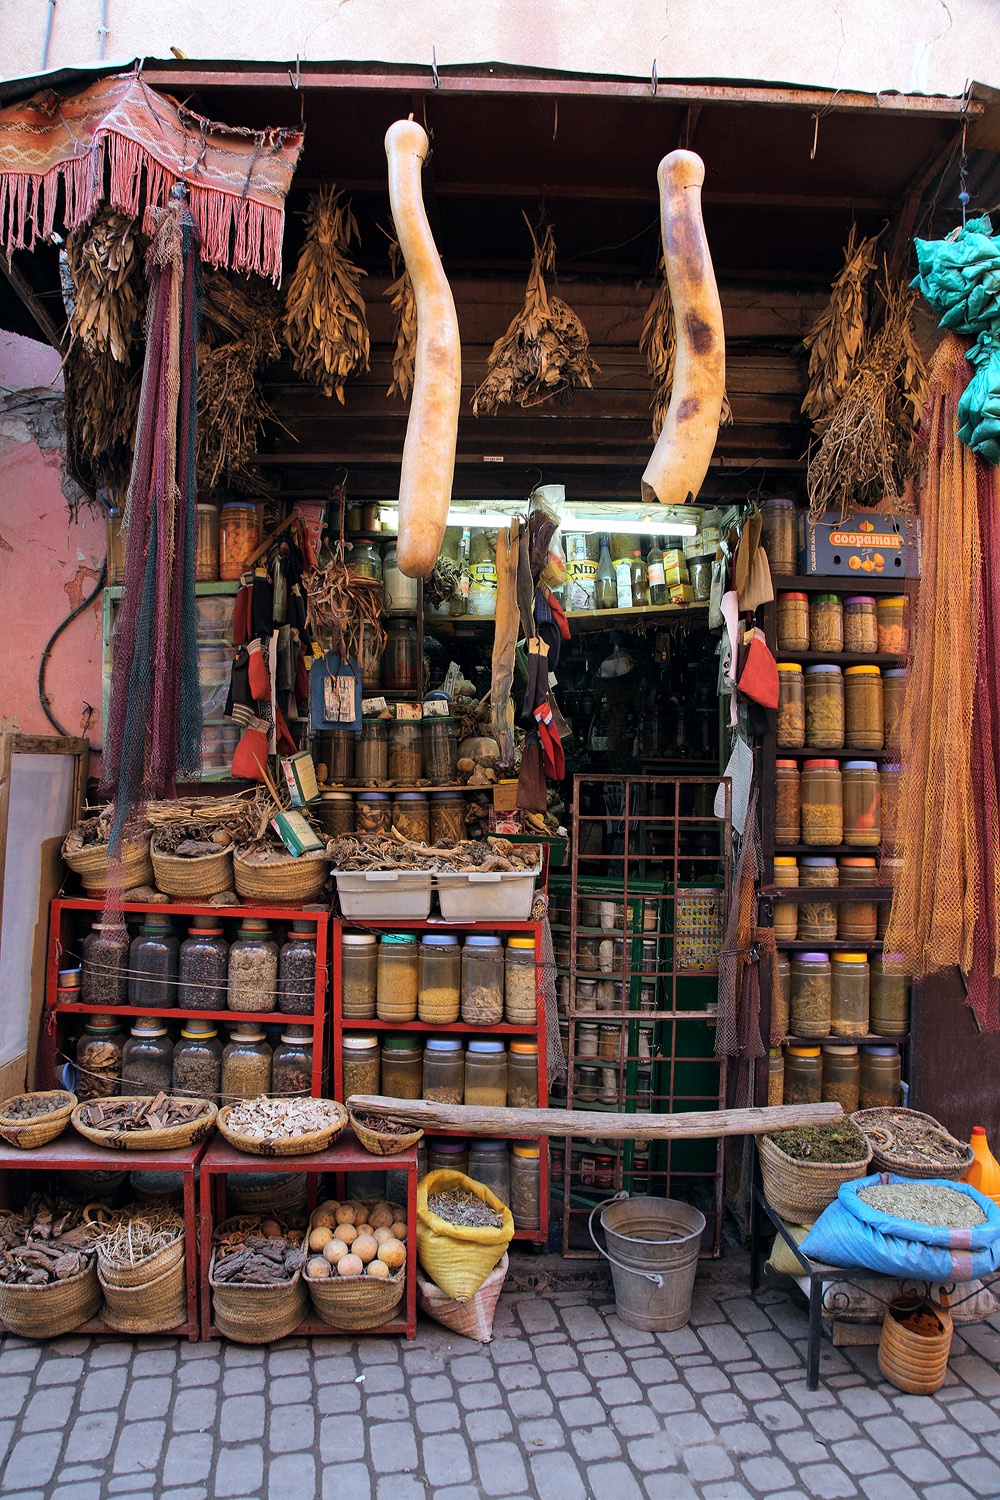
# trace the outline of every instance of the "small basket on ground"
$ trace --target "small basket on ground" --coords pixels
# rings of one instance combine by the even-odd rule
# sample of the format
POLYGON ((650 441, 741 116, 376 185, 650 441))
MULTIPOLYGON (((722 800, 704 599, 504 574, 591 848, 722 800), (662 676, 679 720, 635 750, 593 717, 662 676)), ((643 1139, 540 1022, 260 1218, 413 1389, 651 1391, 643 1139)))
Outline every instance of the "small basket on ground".
POLYGON ((363 1332, 380 1327, 391 1319, 403 1296, 405 1288, 405 1266, 386 1279, 366 1276, 340 1277, 335 1274, 325 1279, 314 1279, 304 1275, 304 1282, 316 1312, 324 1323, 347 1332, 363 1332))
POLYGON ((322 893, 326 882, 330 862, 324 852, 308 853, 265 864, 249 861, 244 851, 236 850, 233 854, 233 871, 236 891, 244 901, 261 904, 288 905, 299 905, 316 900, 322 893))
POLYGON ((384 1129, 386 1122, 367 1114, 349 1109, 350 1123, 357 1140, 367 1151, 377 1156, 391 1156, 399 1153, 416 1144, 423 1136, 423 1129, 411 1129, 404 1132, 396 1133, 384 1129))
POLYGON ((769 1204, 786 1221, 799 1224, 812 1223, 837 1196, 841 1185, 866 1175, 871 1159, 871 1148, 866 1144, 865 1154, 855 1161, 830 1163, 799 1160, 788 1155, 776 1144, 771 1136, 765 1134, 757 1137, 764 1191, 769 1204))
MULTIPOLYGON (((69 868, 78 875, 87 893, 93 895, 102 894, 107 890, 109 881, 109 860, 107 846, 102 844, 84 845, 77 830, 71 830, 63 842, 62 856, 69 868)), ((121 884, 124 892, 141 885, 153 885, 153 869, 149 846, 150 840, 148 834, 138 840, 130 840, 124 843, 118 856, 121 862, 121 884)))
POLYGON ((73 1331, 94 1316, 101 1306, 102 1296, 95 1259, 91 1256, 86 1267, 72 1277, 42 1285, 12 1285, 0 1283, 0 1317, 7 1332, 29 1339, 51 1338, 73 1331))
POLYGON ((931 1395, 943 1386, 953 1337, 953 1322, 946 1293, 941 1290, 941 1303, 915 1292, 906 1292, 892 1299, 885 1310, 878 1352, 878 1366, 884 1376, 901 1391, 916 1395, 931 1395))
POLYGON ((167 1151, 198 1143, 210 1136, 216 1122, 217 1106, 209 1100, 193 1101, 185 1099, 184 1103, 199 1103, 203 1108, 195 1118, 161 1128, 114 1131, 91 1123, 93 1108, 101 1102, 78 1104, 71 1115, 74 1128, 87 1139, 98 1145, 118 1151, 167 1151))
MULTIPOLYGON (((180 1257, 158 1274, 140 1284, 124 1286, 107 1279, 104 1264, 98 1264, 98 1278, 105 1301, 100 1315, 107 1325, 117 1331, 130 1334, 150 1334, 168 1331, 187 1321, 186 1265, 183 1239, 180 1239, 180 1257)), ((152 1256, 143 1264, 147 1266, 158 1257, 152 1256)))
MULTIPOLYGON (((304 1319, 308 1306, 308 1297, 301 1270, 297 1269, 290 1280, 272 1285, 264 1284, 218 1282, 216 1278, 218 1243, 212 1249, 209 1273, 213 1320, 222 1335, 238 1343, 261 1344, 274 1342, 290 1335, 304 1319)), ((254 1220, 242 1217, 223 1222, 216 1231, 216 1240, 235 1231, 251 1234, 260 1227, 254 1220)))
POLYGON ((57 1138, 67 1127, 77 1103, 77 1096, 69 1091, 56 1089, 17 1095, 0 1104, 0 1139, 12 1146, 23 1149, 32 1149, 43 1145, 57 1138), (51 1101, 55 1105, 33 1119, 18 1119, 9 1117, 10 1108, 21 1100, 34 1101, 51 1101))
POLYGON ((852 1113, 850 1120, 867 1139, 872 1150, 872 1170, 892 1173, 914 1179, 962 1180, 976 1157, 971 1145, 952 1136, 934 1117, 914 1110, 897 1107, 878 1107, 852 1113), (895 1150, 892 1143, 894 1125, 907 1125, 915 1122, 927 1127, 928 1147, 936 1139, 946 1145, 945 1159, 937 1163, 904 1144, 895 1150))
POLYGON ((321 1129, 297 1136, 276 1137, 263 1140, 239 1133, 230 1128, 228 1121, 235 1106, 227 1105, 220 1110, 216 1122, 220 1132, 228 1143, 237 1149, 252 1155, 274 1157, 290 1157, 308 1155, 325 1150, 341 1136, 348 1123, 348 1112, 341 1103, 330 1100, 324 1100, 332 1113, 330 1124, 321 1129))
POLYGON ((155 836, 149 848, 156 887, 163 893, 179 898, 193 900, 233 889, 233 861, 231 848, 220 846, 216 852, 189 858, 157 851, 155 836))

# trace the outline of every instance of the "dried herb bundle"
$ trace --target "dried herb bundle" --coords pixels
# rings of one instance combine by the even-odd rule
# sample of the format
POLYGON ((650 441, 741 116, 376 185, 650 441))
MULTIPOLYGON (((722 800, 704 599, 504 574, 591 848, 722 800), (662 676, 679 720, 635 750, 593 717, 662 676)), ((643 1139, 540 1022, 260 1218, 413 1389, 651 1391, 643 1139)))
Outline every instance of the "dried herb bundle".
POLYGON ((66 244, 66 255, 75 295, 70 327, 73 336, 91 356, 106 354, 121 365, 129 361, 134 329, 143 315, 146 299, 146 285, 142 272, 145 243, 134 220, 107 205, 102 205, 87 225, 69 235, 66 244))
POLYGON ((424 581, 424 599, 435 608, 439 608, 445 603, 458 596, 461 571, 459 564, 449 557, 441 555, 430 575, 424 581))
POLYGON ((823 433, 838 403, 845 395, 855 372, 855 365, 865 333, 865 304, 868 279, 876 264, 875 247, 878 237, 858 238, 857 225, 853 223, 845 251, 845 264, 833 283, 829 303, 802 342, 809 351, 808 388, 800 409, 809 417, 817 436, 823 433))
POLYGON ((397 241, 392 238, 389 248, 389 258, 394 279, 385 292, 392 308, 394 329, 393 378, 386 395, 390 396, 397 392, 406 401, 413 387, 417 330, 417 320, 415 294, 410 276, 402 260, 402 252, 397 241))
POLYGON ((199 483, 214 488, 220 477, 240 489, 250 482, 249 465, 256 453, 264 421, 273 416, 260 388, 260 371, 280 357, 282 349, 280 332, 281 306, 279 294, 263 278, 231 277, 218 270, 205 273, 198 352, 198 396, 197 459, 199 483))
POLYGON ((131 448, 138 411, 142 372, 141 365, 119 362, 107 350, 90 355, 79 343, 71 348, 66 360, 67 424, 70 447, 85 461, 99 461, 110 485, 122 480, 127 484, 131 463, 131 448))
POLYGON ((310 617, 314 628, 321 641, 342 656, 347 654, 362 662, 366 635, 374 640, 378 651, 383 651, 387 637, 381 621, 384 595, 381 582, 352 573, 338 556, 316 568, 306 581, 310 617))
MULTIPOLYGON (((645 358, 651 383, 652 437, 654 442, 658 439, 666 417, 671 397, 676 356, 676 328, 670 294, 661 250, 658 282, 644 319, 638 348, 645 358)), ((724 395, 719 426, 731 424, 733 419, 728 395, 724 395)))
POLYGON ((534 248, 523 306, 489 354, 486 377, 473 395, 473 414, 495 415, 502 405, 515 404, 527 409, 551 400, 567 405, 575 388, 590 387, 599 367, 589 354, 589 338, 578 316, 559 297, 548 297, 544 278, 554 272, 556 246, 551 227, 545 225, 540 242, 526 217, 534 248))
POLYGON ((369 365, 369 340, 364 301, 360 293, 360 277, 367 274, 348 259, 351 240, 358 237, 357 224, 349 205, 340 203, 340 193, 332 187, 312 195, 306 216, 307 234, 285 299, 284 334, 296 373, 318 385, 328 397, 334 394, 343 404, 345 379, 369 365))
MULTIPOLYGON (((184 1220, 180 1214, 168 1207, 148 1207, 132 1204, 119 1211, 111 1212, 100 1211, 96 1217, 99 1228, 93 1243, 103 1267, 133 1267, 180 1239, 184 1233, 184 1220)), ((88 1217, 94 1217, 92 1211, 88 1210, 88 1217)))

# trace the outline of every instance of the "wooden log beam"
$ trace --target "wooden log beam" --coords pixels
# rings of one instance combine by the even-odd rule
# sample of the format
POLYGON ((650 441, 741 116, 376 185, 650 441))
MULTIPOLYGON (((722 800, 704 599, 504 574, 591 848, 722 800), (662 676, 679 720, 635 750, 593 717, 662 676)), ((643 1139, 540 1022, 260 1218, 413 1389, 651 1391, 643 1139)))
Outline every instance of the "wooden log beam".
POLYGON ((840 1104, 833 1103, 728 1109, 671 1114, 627 1114, 558 1109, 495 1108, 482 1106, 448 1105, 422 1100, 401 1100, 385 1096, 352 1096, 347 1102, 349 1108, 396 1120, 417 1128, 451 1130, 490 1137, 587 1136, 628 1139, 639 1136, 645 1139, 698 1139, 764 1133, 789 1127, 831 1125, 844 1119, 840 1104))

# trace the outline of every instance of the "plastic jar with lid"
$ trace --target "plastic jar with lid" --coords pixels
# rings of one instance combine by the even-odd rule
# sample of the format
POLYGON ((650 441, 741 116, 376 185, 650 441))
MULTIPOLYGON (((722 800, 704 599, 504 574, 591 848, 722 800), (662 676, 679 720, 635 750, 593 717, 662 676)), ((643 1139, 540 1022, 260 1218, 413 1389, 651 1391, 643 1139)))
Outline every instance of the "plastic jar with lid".
POLYGON ((124 1043, 121 1062, 121 1094, 145 1096, 154 1095, 161 1091, 169 1093, 171 1087, 173 1046, 164 1023, 156 1018, 143 1019, 134 1021, 129 1039, 124 1043))
POLYGON ((882 595, 877 602, 877 617, 878 651, 887 654, 906 655, 909 649, 908 602, 906 596, 896 596, 882 595))
POLYGON ((261 1026, 252 1022, 241 1022, 232 1027, 229 1040, 222 1052, 221 1101, 224 1105, 269 1094, 272 1088, 272 1049, 261 1026))
POLYGON ((418 1099, 422 1097, 424 1048, 420 1040, 412 1036, 399 1036, 384 1038, 381 1050, 381 1092, 388 1097, 411 1100, 418 1099))
POLYGON ((74 1090, 80 1103, 117 1095, 120 1091, 124 1038, 116 1018, 109 1015, 95 1014, 88 1019, 75 1047, 76 1079, 74 1090))
POLYGON ((766 551, 771 573, 780 576, 796 575, 798 559, 798 510, 793 500, 781 497, 766 500, 761 508, 761 541, 766 551))
POLYGON ((415 843, 430 844, 430 818, 428 798, 424 792, 398 792, 394 795, 392 809, 392 827, 404 838, 415 843))
POLYGON ((508 1108, 537 1108, 539 1100, 538 1091, 538 1075, 539 1051, 537 1042, 517 1039, 511 1041, 507 1061, 506 1086, 506 1100, 508 1108))
MULTIPOLYGON (((902 866, 902 860, 897 857, 883 855, 879 865, 880 884, 886 887, 895 887, 900 877, 902 866)), ((881 939, 885 937, 890 917, 892 900, 878 902, 878 919, 877 938, 881 939)))
POLYGON ((351 726, 340 725, 320 731, 316 756, 318 764, 326 766, 326 780, 329 785, 342 786, 351 782, 355 776, 355 737, 351 726))
POLYGON ((536 950, 534 937, 515 935, 509 938, 505 950, 504 964, 505 1016, 507 1023, 514 1025, 534 1026, 537 1020, 536 950))
POLYGON ((227 999, 228 1009, 245 1013, 270 1012, 275 1010, 278 963, 278 945, 271 935, 268 920, 259 918, 244 918, 240 926, 238 938, 230 945, 227 999))
POLYGON ((446 839, 456 844, 466 838, 465 820, 466 802, 464 793, 456 791, 436 791, 430 793, 429 800, 430 812, 430 843, 435 844, 446 839))
POLYGON ((179 949, 180 945, 170 920, 148 917, 143 923, 139 934, 130 945, 129 959, 128 1002, 131 1006, 159 1011, 177 1005, 177 988, 179 949))
POLYGON ((809 603, 810 637, 810 651, 838 654, 843 650, 844 636, 843 608, 839 594, 812 594, 809 603))
POLYGON ((901 768, 899 764, 883 763, 879 770, 880 798, 880 821, 882 846, 887 853, 895 850, 898 834, 898 816, 901 785, 901 768))
POLYGON ((485 1186, 506 1206, 510 1206, 510 1156, 507 1140, 475 1139, 469 1143, 468 1176, 485 1186))
POLYGON ((870 959, 870 1028, 872 1034, 890 1037, 906 1037, 910 1032, 911 978, 902 971, 902 956, 885 956, 878 954, 870 959))
POLYGON ((506 1106, 507 1094, 507 1073, 508 1063, 506 1049, 502 1040, 476 1040, 469 1041, 465 1059, 465 1087, 464 1102, 469 1105, 477 1105, 502 1108, 506 1106))
POLYGON ((473 934, 466 937, 462 953, 461 1004, 462 1021, 468 1025, 491 1026, 501 1024, 504 1014, 504 955, 502 941, 498 936, 473 934))
POLYGON ((779 748, 802 748, 806 742, 805 691, 802 667, 796 663, 777 663, 779 694, 776 722, 776 741, 779 748))
POLYGON ((223 1050, 214 1022, 189 1019, 182 1030, 180 1039, 175 1045, 173 1054, 171 1092, 186 1098, 207 1099, 218 1105, 221 1086, 222 1056, 223 1050))
POLYGON ((843 763, 842 770, 843 820, 843 842, 856 847, 877 847, 881 841, 880 816, 880 781, 877 763, 873 761, 854 760, 843 763))
POLYGON ((518 1142, 513 1145, 511 1159, 510 1208, 516 1230, 537 1231, 540 1226, 540 1150, 537 1144, 518 1142))
POLYGON ((224 502, 221 511, 219 530, 219 569, 218 576, 221 581, 237 581, 244 571, 249 557, 256 549, 259 543, 259 520, 256 504, 250 500, 224 502))
POLYGON ((819 1046, 786 1046, 784 1050, 784 1105, 821 1103, 822 1081, 822 1065, 821 1050, 819 1046))
POLYGON ((350 791, 325 791, 321 795, 317 810, 318 820, 323 831, 329 837, 334 838, 353 833, 355 829, 354 796, 350 791))
POLYGON ((420 722, 396 719, 389 723, 388 775, 391 781, 405 785, 411 785, 420 780, 423 774, 423 752, 422 729, 420 722))
POLYGON ((782 1105, 784 1101, 784 1060, 782 1049, 778 1047, 769 1049, 768 1066, 768 1080, 767 1103, 769 1107, 782 1105))
POLYGON ((281 1036, 280 1043, 273 1051, 271 1090, 276 1097, 311 1097, 313 1093, 313 1034, 311 1028, 290 1026, 281 1036))
POLYGON ((429 1138, 427 1143, 428 1151, 427 1170, 431 1171, 444 1169, 460 1172, 468 1176, 470 1161, 469 1141, 452 1139, 447 1137, 429 1138))
MULTIPOLYGON (((798 934, 798 906, 796 902, 778 900, 773 905, 773 928, 775 939, 779 942, 795 941, 798 934)), ((799 886, 799 874, 796 858, 789 856, 774 856, 774 883, 777 888, 799 886)))
POLYGON ((822 1073, 821 1102, 839 1102, 846 1116, 854 1112, 859 1108, 860 1075, 860 1059, 858 1046, 853 1044, 825 1043, 821 1050, 822 1073))
POLYGON ((599 1041, 599 1027, 597 1023, 579 1022, 576 1028, 576 1053, 578 1057, 597 1057, 599 1041))
POLYGON ((808 597, 805 593, 795 592, 786 592, 777 594, 776 609, 776 642, 779 651, 805 651, 809 649, 809 622, 808 597))
POLYGON ((795 1036, 814 1038, 827 1037, 830 1032, 832 996, 832 970, 829 953, 823 952, 798 952, 791 956, 791 982, 790 1033, 795 1036))
POLYGON ((388 833, 392 825, 392 803, 389 794, 381 792, 359 792, 354 799, 354 823, 355 831, 361 834, 388 833))
POLYGON ((56 994, 56 1003, 60 1005, 69 1004, 73 1005, 80 1004, 82 992, 81 986, 82 972, 82 966, 61 968, 57 971, 56 994))
POLYGON ((360 738, 355 745, 355 780, 364 783, 384 783, 388 778, 389 731, 389 721, 381 719, 363 719, 360 738))
POLYGON ((883 731, 884 749, 898 753, 900 741, 900 723, 906 691, 908 676, 908 670, 891 668, 884 671, 882 675, 883 731))
POLYGON ((835 952, 832 957, 832 984, 830 1030, 833 1035, 852 1038, 863 1037, 869 1034, 869 1008, 870 974, 867 956, 864 952, 835 952))
POLYGON ((465 1072, 466 1062, 464 1046, 459 1038, 429 1038, 424 1048, 423 1063, 422 1089, 423 1099, 446 1104, 461 1104, 467 1101, 465 1097, 465 1072))
POLYGON ((863 1046, 861 1054, 859 1108, 864 1109, 886 1107, 898 1107, 900 1103, 901 1063, 899 1051, 895 1046, 863 1046))
POLYGON ((779 847, 796 844, 801 841, 801 790, 799 769, 796 760, 778 759, 775 764, 776 797, 774 835, 775 845, 779 847))
POLYGON ((838 761, 831 759, 818 759, 804 761, 801 778, 802 800, 802 843, 815 846, 838 845, 843 842, 844 830, 843 801, 843 781, 838 761))
POLYGON ((810 747, 820 749, 835 749, 843 747, 845 739, 844 677, 840 667, 834 664, 816 664, 805 670, 805 723, 806 741, 810 747))
POLYGON ((416 621, 403 615, 386 619, 386 639, 382 656, 382 684, 387 691, 414 695, 420 692, 420 661, 416 621))
POLYGON ((229 946, 223 934, 223 928, 216 918, 207 916, 194 916, 187 935, 180 946, 178 965, 178 1003, 185 1010, 222 1010, 227 1008, 229 946))
POLYGON ((416 937, 411 934, 387 934, 382 937, 378 946, 377 977, 377 1015, 379 1020, 397 1023, 406 1023, 416 1019, 418 996, 418 945, 416 937))
POLYGON ((277 980, 277 1008, 284 1014, 313 1015, 316 1003, 316 954, 317 928, 315 924, 307 921, 292 921, 288 938, 279 950, 277 980))
POLYGON ((219 580, 220 548, 220 518, 218 506, 209 502, 198 502, 196 506, 195 583, 215 582, 219 580))
POLYGON ((344 1020, 370 1020, 376 1018, 377 966, 378 955, 376 938, 368 934, 345 933, 341 939, 341 983, 342 1013, 344 1020))
MULTIPOLYGON (((873 901, 846 901, 838 906, 838 938, 845 941, 874 942, 877 936, 877 904, 873 901)), ((840 860, 840 882, 843 887, 875 886, 879 883, 876 860, 872 857, 849 857, 840 860)))
POLYGON ((423 763, 426 776, 435 785, 443 785, 457 781, 458 746, 454 718, 436 715, 422 719, 423 763))
POLYGON ((459 1016, 462 963, 461 950, 455 935, 430 933, 423 936, 419 944, 418 967, 418 1017, 423 1022, 436 1025, 448 1025, 457 1021, 459 1016))
POLYGON ((378 636, 374 630, 366 630, 362 641, 359 662, 362 679, 362 691, 365 696, 376 696, 381 690, 382 647, 378 636))
POLYGON ((845 734, 843 743, 849 749, 882 749, 884 736, 883 699, 881 674, 878 666, 860 665, 847 668, 844 673, 844 720, 845 734))
POLYGON ((394 540, 386 549, 383 565, 385 608, 386 614, 415 614, 418 609, 419 581, 404 574, 399 568, 397 556, 397 544, 394 540))
POLYGON ((872 596, 846 596, 843 602, 844 636, 844 651, 855 654, 874 654, 878 649, 878 635, 876 609, 876 599, 872 596))
POLYGON ((777 971, 777 995, 773 1002, 771 1022, 773 1034, 784 1036, 789 1032, 790 1018, 791 971, 789 959, 783 954, 779 953, 776 960, 772 959, 777 971))
POLYGON ((354 1095, 376 1095, 380 1093, 380 1051, 378 1037, 372 1034, 346 1033, 342 1036, 341 1055, 343 1103, 354 1095))
POLYGON ((86 1005, 100 1005, 123 1006, 127 1003, 129 946, 128 934, 123 924, 106 924, 98 921, 94 923, 83 941, 81 970, 80 1001, 86 1005))

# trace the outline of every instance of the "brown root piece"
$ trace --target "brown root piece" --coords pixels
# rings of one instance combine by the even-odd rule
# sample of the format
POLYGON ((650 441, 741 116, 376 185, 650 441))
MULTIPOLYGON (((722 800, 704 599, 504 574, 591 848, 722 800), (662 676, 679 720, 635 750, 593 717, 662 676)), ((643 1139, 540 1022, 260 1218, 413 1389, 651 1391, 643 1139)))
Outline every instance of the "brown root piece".
POLYGON ((369 368, 369 335, 364 301, 360 292, 360 277, 367 274, 348 258, 351 241, 358 238, 357 222, 349 205, 341 202, 340 194, 333 186, 311 195, 306 217, 307 233, 285 300, 284 335, 296 373, 318 385, 327 397, 335 395, 343 405, 345 382, 351 375, 369 368))

